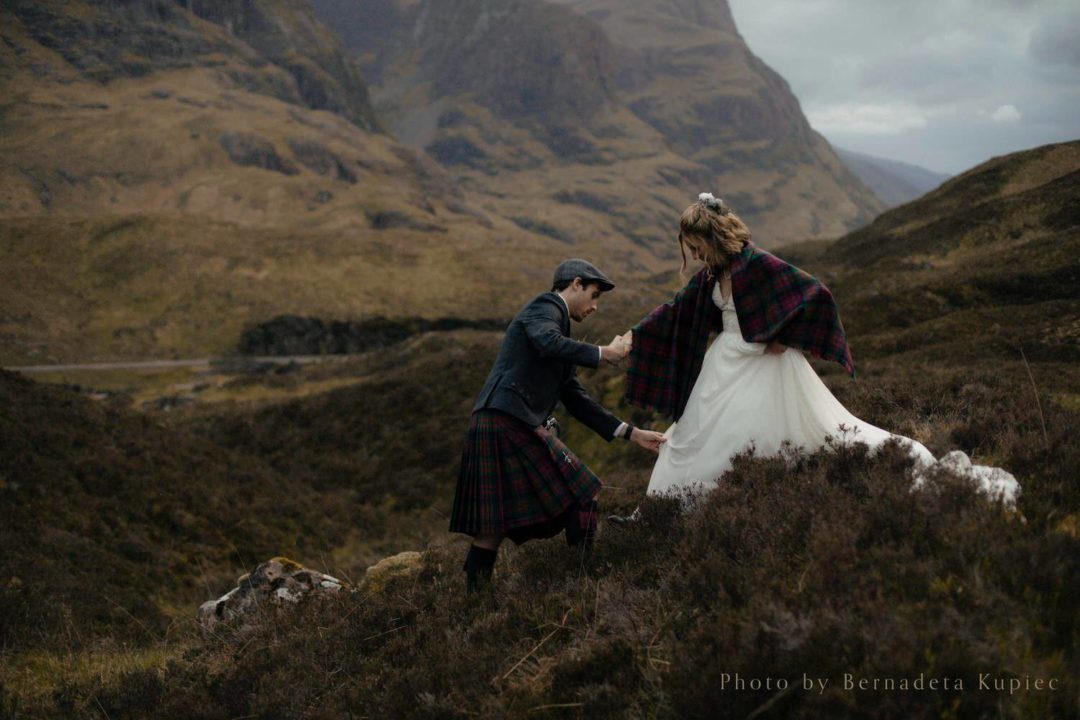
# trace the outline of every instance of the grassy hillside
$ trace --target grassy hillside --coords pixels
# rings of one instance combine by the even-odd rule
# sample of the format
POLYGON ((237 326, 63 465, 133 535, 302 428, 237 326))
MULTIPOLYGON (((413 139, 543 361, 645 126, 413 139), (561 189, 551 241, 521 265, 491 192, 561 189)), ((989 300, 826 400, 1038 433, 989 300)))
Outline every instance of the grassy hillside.
POLYGON ((885 213, 872 224, 837 241, 793 247, 784 251, 792 260, 826 280, 837 297, 858 364, 868 367, 879 358, 948 362, 962 364, 1020 360, 1022 349, 1029 360, 1074 364, 1080 357, 1080 205, 1080 142, 1047 146, 992 160, 957 177, 918 200, 885 213))
POLYGON ((171 623, 188 619, 195 606, 254 563, 281 553, 354 577, 387 552, 421 545, 443 529, 446 499, 454 481, 462 428, 496 346, 491 334, 463 332, 449 337, 427 336, 376 357, 269 378, 238 376, 218 394, 218 403, 183 417, 138 413, 123 407, 122 398, 101 402, 4 372, 0 438, 0 490, 6 500, 0 508, 0 537, 4 546, 0 643, 10 648, 55 647, 79 648, 105 638, 142 641, 161 637, 171 623), (267 404, 250 387, 313 385, 335 379, 333 391, 267 404))
MULTIPOLYGON (((510 278, 499 275, 510 264, 519 265, 518 248, 499 243, 465 250, 447 241, 445 234, 400 230, 384 238, 379 231, 311 231, 298 235, 286 229, 247 228, 220 222, 163 216, 129 216, 87 220, 15 219, 0 226, 0 251, 4 258, 0 291, 0 331, 5 336, 0 363, 19 364, 224 355, 236 351, 244 328, 286 313, 345 320, 375 316, 466 317, 511 316, 520 300, 505 291, 510 278)), ((547 276, 557 261, 554 255, 521 273, 547 276)))
MULTIPOLYGON (((745 457, 704 502, 688 509, 671 500, 645 502, 646 523, 629 531, 605 526, 591 557, 572 555, 560 540, 504 549, 491 590, 471 599, 462 594, 461 541, 429 545, 421 574, 374 595, 345 596, 264 617, 257 629, 200 640, 189 634, 184 657, 150 659, 134 669, 71 678, 26 709, 26 717, 92 717, 104 711, 112 718, 343 717, 376 714, 397 717, 746 717, 754 712, 777 717, 978 717, 998 713, 1020 718, 1069 717, 1075 706, 1077 577, 1080 450, 1070 436, 1078 414, 1051 408, 1049 442, 1043 443, 1029 398, 1016 395, 1010 382, 924 368, 846 400, 857 413, 896 428, 919 418, 947 432, 946 417, 1018 475, 1025 490, 1017 513, 1009 513, 946 475, 912 493, 902 473, 910 461, 895 448, 871 458, 857 445, 784 460, 745 457), (915 680, 921 674, 953 683, 924 691, 860 691, 843 688, 844 676, 915 680), (1056 678, 1057 691, 978 691, 978 676, 994 679, 1056 678), (735 677, 773 679, 771 688, 734 688, 735 677), (830 682, 823 692, 802 689, 802 673, 830 682), (928 414, 920 404, 932 397, 937 405, 928 414)), ((647 478, 647 467, 609 472, 604 506, 625 509, 637 504, 647 478)))
POLYGON ((2 376, 0 451, 0 539, 3 543, 0 640, 5 648, 82 648, 103 638, 144 643, 163 637, 171 623, 188 615, 191 605, 256 558, 281 551, 315 556, 340 544, 351 518, 339 495, 320 494, 275 472, 261 462, 200 441, 189 433, 164 426, 154 418, 83 398, 70 391, 42 386, 5 372, 2 376))

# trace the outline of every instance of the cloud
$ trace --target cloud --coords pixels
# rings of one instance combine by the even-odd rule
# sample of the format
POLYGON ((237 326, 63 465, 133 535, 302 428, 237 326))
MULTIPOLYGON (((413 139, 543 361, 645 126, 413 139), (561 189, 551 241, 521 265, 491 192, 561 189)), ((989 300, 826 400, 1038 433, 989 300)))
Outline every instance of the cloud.
POLYGON ((807 109, 806 113, 811 125, 816 129, 824 133, 835 132, 871 135, 895 135, 909 130, 927 127, 928 121, 926 115, 917 107, 909 105, 846 104, 807 109))
POLYGON ((884 0, 728 0, 740 33, 753 51, 787 80, 814 128, 839 145, 871 154, 924 162, 936 170, 958 172, 994 156, 1042 144, 1080 138, 1080 41, 1080 2, 1073 0, 912 0, 902 3, 884 0))
POLYGON ((989 117, 994 121, 1000 123, 1012 123, 1019 122, 1022 117, 1020 112, 1013 104, 1007 104, 998 107, 989 117))
POLYGON ((1080 68, 1080 45, 1077 41, 1077 35, 1080 28, 1080 6, 1046 16, 1031 35, 1027 49, 1029 57, 1044 65, 1080 68))

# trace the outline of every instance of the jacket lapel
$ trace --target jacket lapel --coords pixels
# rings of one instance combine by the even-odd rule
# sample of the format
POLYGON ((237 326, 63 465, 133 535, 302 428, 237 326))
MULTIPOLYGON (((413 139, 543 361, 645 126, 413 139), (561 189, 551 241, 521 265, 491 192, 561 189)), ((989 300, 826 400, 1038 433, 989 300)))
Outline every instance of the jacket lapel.
POLYGON ((570 333, 570 322, 567 305, 564 299, 555 292, 551 292, 551 294, 560 311, 561 323, 561 330, 562 334, 569 337, 570 333))

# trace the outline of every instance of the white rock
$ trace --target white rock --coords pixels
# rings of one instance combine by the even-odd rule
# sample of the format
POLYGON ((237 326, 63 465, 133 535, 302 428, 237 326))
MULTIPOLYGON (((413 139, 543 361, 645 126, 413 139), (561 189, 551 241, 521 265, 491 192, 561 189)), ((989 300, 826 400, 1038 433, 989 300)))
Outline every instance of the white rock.
POLYGON ((297 602, 310 591, 327 592, 341 591, 345 584, 341 580, 307 568, 287 558, 277 557, 258 566, 249 574, 245 574, 238 579, 238 586, 218 599, 203 603, 198 610, 197 617, 200 624, 208 629, 221 622, 252 613, 264 602, 279 604, 297 602))

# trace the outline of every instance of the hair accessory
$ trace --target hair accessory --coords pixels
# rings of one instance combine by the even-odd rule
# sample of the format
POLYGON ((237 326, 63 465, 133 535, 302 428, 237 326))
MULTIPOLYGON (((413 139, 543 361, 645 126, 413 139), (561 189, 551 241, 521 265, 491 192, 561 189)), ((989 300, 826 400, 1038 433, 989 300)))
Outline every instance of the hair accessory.
POLYGON ((729 213, 729 208, 725 206, 721 198, 717 198, 708 192, 699 193, 698 202, 707 208, 716 212, 722 215, 729 213))

